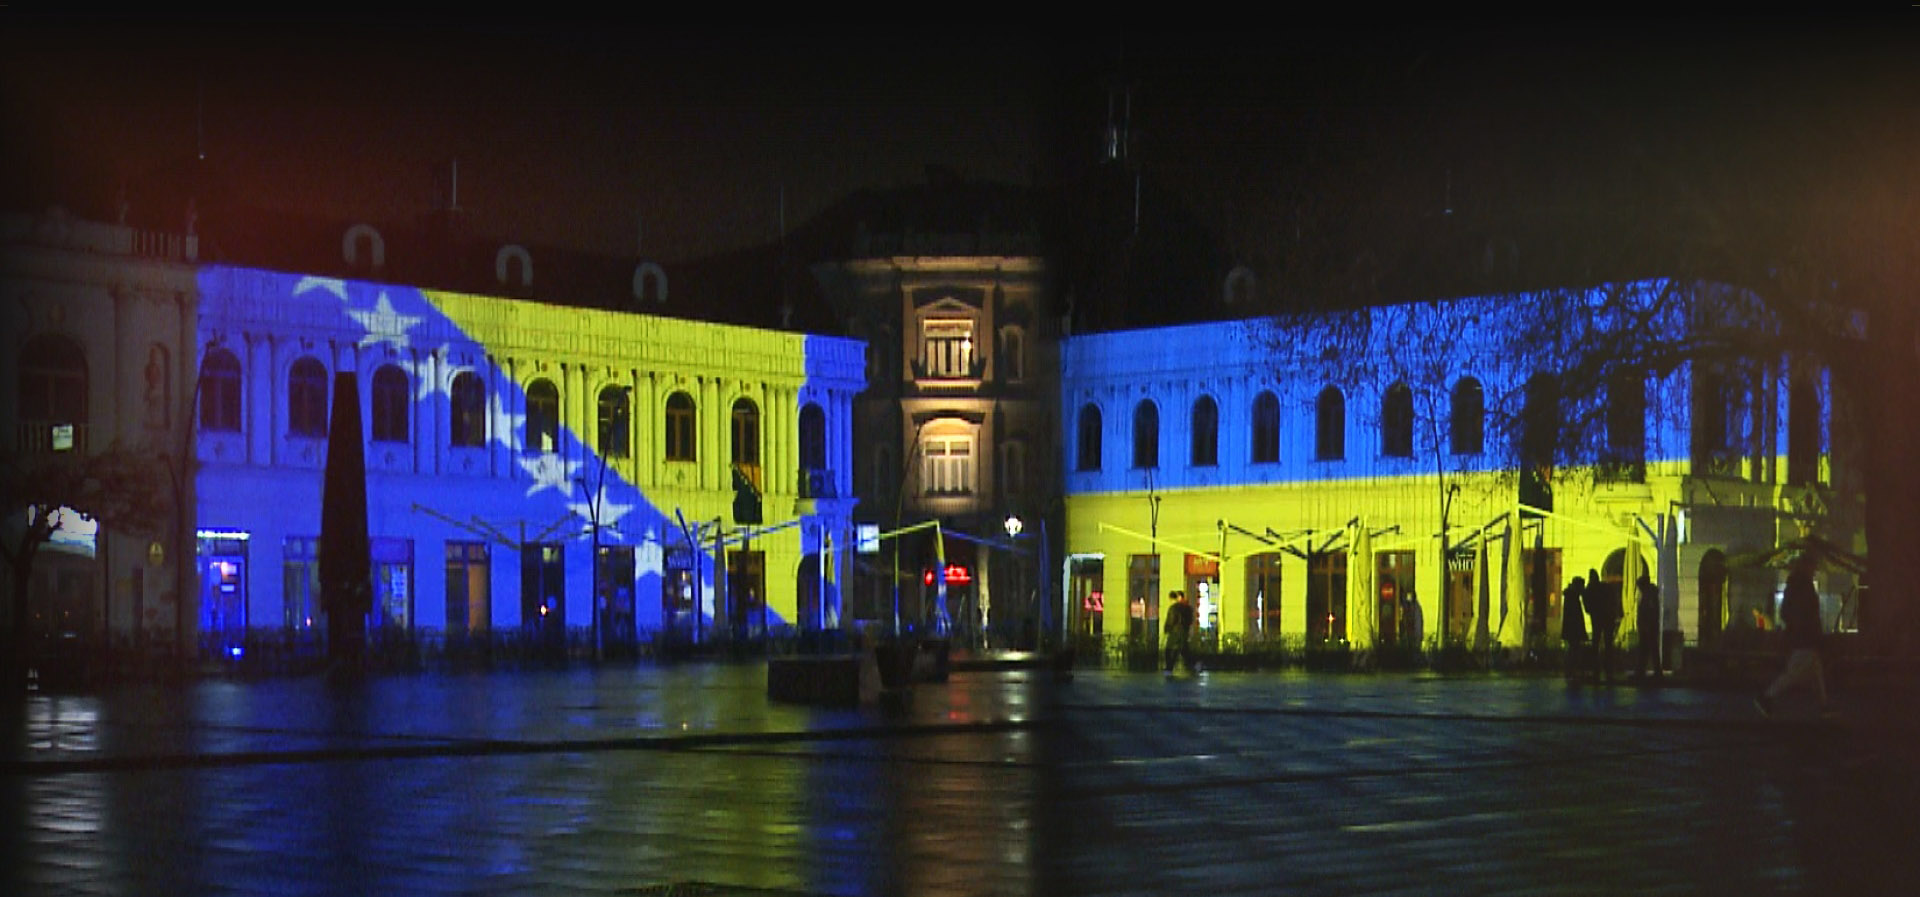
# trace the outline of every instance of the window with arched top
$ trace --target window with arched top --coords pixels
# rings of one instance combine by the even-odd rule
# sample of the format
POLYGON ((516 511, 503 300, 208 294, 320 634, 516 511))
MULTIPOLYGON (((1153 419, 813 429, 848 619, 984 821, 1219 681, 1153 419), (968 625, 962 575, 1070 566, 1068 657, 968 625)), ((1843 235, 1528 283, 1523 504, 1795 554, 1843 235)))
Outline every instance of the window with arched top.
POLYGON ((666 401, 664 411, 664 451, 666 460, 689 462, 696 460, 697 441, 696 436, 696 407, 690 396, 683 392, 674 392, 666 401))
POLYGON ((199 425, 202 430, 210 432, 239 432, 242 425, 242 370, 237 356, 227 349, 216 347, 209 350, 203 360, 199 377, 199 425))
POLYGON ((1157 406, 1150 400, 1143 400, 1136 405, 1133 421, 1133 467, 1137 469, 1158 468, 1159 424, 1157 406))
POLYGON ((455 374, 449 389, 450 407, 450 442, 452 446, 469 448, 482 447, 487 443, 488 400, 485 384, 481 377, 469 370, 455 374))
POLYGON ((1255 398, 1252 408, 1252 431, 1251 460, 1255 463, 1277 463, 1280 458, 1280 406, 1276 395, 1270 391, 1263 390, 1255 398))
POLYGON ((615 385, 608 385, 599 392, 597 412, 597 449, 605 457, 624 459, 629 456, 630 411, 627 388, 615 385))
POLYGON ((1219 420, 1217 403, 1210 397, 1203 395, 1194 402, 1191 413, 1191 440, 1190 465, 1197 467, 1211 467, 1218 465, 1218 436, 1219 420))
POLYGON ((1076 470, 1084 472, 1098 471, 1101 467, 1102 459, 1101 430, 1102 426, 1101 413, 1096 405, 1090 403, 1083 406, 1078 415, 1076 431, 1076 470))
POLYGON ((825 415, 818 403, 808 401, 800 409, 798 420, 800 483, 805 495, 812 497, 829 497, 832 493, 832 477, 828 469, 825 415))
POLYGON ((1472 377, 1462 377, 1456 384, 1452 392, 1450 423, 1450 448, 1453 454, 1480 454, 1484 449, 1484 391, 1479 381, 1472 377))
POLYGON ((1396 382, 1388 387, 1382 397, 1381 414, 1381 452, 1387 457, 1410 458, 1413 454, 1414 410, 1412 391, 1405 382, 1396 382))
POLYGON ((530 383, 526 390, 526 407, 525 424, 527 441, 524 449, 530 453, 549 453, 559 451, 559 416, 560 400, 557 388, 551 381, 541 378, 530 383))
POLYGON ((760 462, 760 414, 755 402, 743 397, 735 401, 730 412, 731 430, 730 450, 732 462, 737 465, 757 467, 760 462))
POLYGON ((289 371, 287 395, 288 435, 312 438, 325 438, 328 415, 327 400, 328 392, 327 371, 322 363, 311 357, 302 357, 294 362, 289 371))
POLYGON ((19 412, 23 430, 23 449, 44 451, 55 448, 54 427, 71 427, 74 442, 67 448, 85 450, 84 437, 87 413, 88 372, 84 353, 72 339, 56 334, 43 334, 30 339, 22 349, 19 361, 19 412))
POLYGON ((1344 395, 1337 387, 1328 386, 1319 395, 1316 402, 1315 459, 1324 461, 1344 459, 1345 415, 1344 395))
POLYGON ((408 439, 411 390, 407 375, 395 364, 384 364, 375 371, 370 386, 370 438, 377 442, 405 443, 408 439))

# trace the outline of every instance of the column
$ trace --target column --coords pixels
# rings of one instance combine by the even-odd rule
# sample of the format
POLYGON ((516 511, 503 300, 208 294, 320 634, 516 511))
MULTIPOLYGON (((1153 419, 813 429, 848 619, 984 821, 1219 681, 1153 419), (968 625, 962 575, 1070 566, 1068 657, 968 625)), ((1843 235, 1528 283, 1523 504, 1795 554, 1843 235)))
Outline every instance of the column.
POLYGON ((635 422, 633 447, 637 484, 642 487, 650 487, 659 481, 659 466, 661 462, 662 446, 656 434, 661 425, 656 401, 657 375, 652 372, 634 371, 633 413, 635 422))
POLYGON ((716 481, 730 466, 730 448, 720 435, 729 410, 721 407, 715 378, 702 376, 699 386, 701 396, 696 428, 700 435, 697 449, 698 487, 707 490, 722 488, 716 481))
POLYGON ((272 466, 276 460, 273 452, 274 436, 280 425, 273 400, 274 384, 273 345, 270 336, 248 333, 245 337, 248 360, 245 376, 245 398, 247 406, 247 419, 245 423, 248 429, 249 461, 256 466, 272 466))
POLYGON ((438 352, 413 350, 415 355, 414 366, 415 382, 411 383, 413 396, 426 396, 410 400, 415 413, 413 434, 415 463, 412 469, 421 474, 437 473, 435 460, 439 454, 435 449, 445 442, 438 420, 439 390, 440 386, 438 352))

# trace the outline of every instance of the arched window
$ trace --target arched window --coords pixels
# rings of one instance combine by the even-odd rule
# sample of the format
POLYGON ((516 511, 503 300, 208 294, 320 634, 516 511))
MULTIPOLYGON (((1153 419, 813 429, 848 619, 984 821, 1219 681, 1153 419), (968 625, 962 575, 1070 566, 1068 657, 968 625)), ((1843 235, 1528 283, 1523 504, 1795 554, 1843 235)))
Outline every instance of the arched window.
POLYGON ((409 425, 410 386, 407 375, 396 365, 386 364, 376 370, 371 383, 371 415, 370 428, 372 441, 405 443, 408 439, 409 425))
POLYGON ((1819 464, 1823 449, 1823 404, 1817 371, 1798 366, 1790 372, 1788 404, 1788 481, 1790 485, 1811 485, 1820 482, 1819 464))
POLYGON ((241 428, 242 400, 242 375, 240 363, 233 352, 217 347, 209 350, 203 360, 199 382, 199 427, 208 432, 238 432, 241 428))
POLYGON ((1453 454, 1477 454, 1483 451, 1484 441, 1484 391, 1478 380, 1472 377, 1463 377, 1456 384, 1452 392, 1450 430, 1450 447, 1453 454))
POLYGON ((629 438, 630 426, 628 392, 624 387, 611 385, 603 388, 599 394, 597 424, 597 448, 602 455, 613 458, 626 458, 629 454, 629 438))
POLYGON ((1102 423, 1100 411, 1096 405, 1090 403, 1083 406, 1078 415, 1075 469, 1079 471, 1096 471, 1100 470, 1102 453, 1101 438, 1102 423))
POLYGON ((1255 399, 1252 410, 1252 435, 1251 460, 1255 463, 1274 463, 1280 460, 1280 409, 1277 397, 1270 391, 1262 391, 1255 399))
POLYGON ((759 413, 756 405, 749 399, 743 397, 736 400, 731 409, 731 438, 730 443, 732 464, 756 470, 760 464, 759 413))
POLYGON ((824 412, 819 405, 808 401, 800 410, 798 421, 799 429, 799 445, 800 483, 805 495, 813 497, 830 497, 832 493, 832 479, 827 462, 826 429, 824 412))
POLYGON ((1608 384, 1606 416, 1606 456, 1603 461, 1614 473, 1637 482, 1644 479, 1646 394, 1645 376, 1640 370, 1630 368, 1617 371, 1608 384))
POLYGON ((453 379, 450 389, 450 444, 456 447, 483 447, 487 440, 488 401, 484 381, 471 371, 458 373, 453 379))
POLYGON ((328 412, 327 404, 328 386, 326 369, 319 361, 310 357, 302 357, 293 364, 289 372, 287 397, 288 405, 288 431, 290 435, 314 438, 325 438, 328 412))
POLYGON ((1136 406, 1133 422, 1133 467, 1137 469, 1158 468, 1158 457, 1159 425, 1157 407, 1149 400, 1143 400, 1136 406))
POLYGON ((694 402, 686 393, 676 392, 669 397, 665 405, 665 460, 690 462, 696 460, 697 443, 695 422, 696 412, 694 402))
POLYGON ((1315 456, 1317 460, 1344 460, 1345 413, 1344 396, 1337 387, 1329 386, 1322 391, 1316 400, 1316 425, 1315 456))
POLYGON ((25 450, 47 450, 54 447, 53 427, 65 425, 73 427, 73 449, 83 451, 87 409, 88 374, 85 359, 79 346, 64 336, 45 334, 33 338, 24 346, 20 357, 19 396, 20 419, 27 431, 23 438, 25 450))
POLYGON ((1197 467, 1212 467, 1218 464, 1218 427, 1219 423, 1217 403, 1209 396, 1202 396, 1194 402, 1191 414, 1191 450, 1190 465, 1197 467))
POLYGON ((1403 382, 1396 382, 1387 389, 1382 400, 1381 416, 1382 454, 1389 457, 1407 458, 1413 456, 1413 434, 1414 422, 1413 399, 1410 388, 1403 382))
POLYGON ((527 439, 525 450, 530 453, 558 452, 559 414, 560 399, 556 387, 552 382, 543 378, 534 380, 526 389, 526 410, 525 423, 527 439))

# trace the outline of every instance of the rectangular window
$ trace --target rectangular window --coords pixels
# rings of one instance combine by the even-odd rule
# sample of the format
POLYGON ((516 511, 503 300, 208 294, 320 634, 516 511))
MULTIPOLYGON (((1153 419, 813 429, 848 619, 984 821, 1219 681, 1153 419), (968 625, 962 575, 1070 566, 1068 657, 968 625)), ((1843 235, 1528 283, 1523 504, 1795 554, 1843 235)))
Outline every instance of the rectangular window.
POLYGON ((973 322, 969 320, 945 320, 927 320, 923 325, 923 358, 927 376, 935 378, 964 378, 973 376, 973 322))
POLYGON ((318 542, 318 537, 287 537, 283 542, 283 626, 293 630, 311 629, 321 622, 318 542))
POLYGON ((1128 561, 1128 589, 1129 638, 1151 644, 1157 644, 1159 637, 1160 588, 1159 559, 1158 555, 1130 555, 1128 561))
POLYGON ((1247 584, 1245 593, 1246 631, 1250 638, 1275 637, 1281 633, 1281 555, 1276 552, 1265 552, 1248 557, 1246 563, 1247 584))
POLYGON ((974 467, 971 436, 926 436, 923 449, 924 459, 923 473, 926 494, 958 495, 971 494, 974 490, 974 467))
POLYGON ((1346 578, 1347 556, 1344 551, 1310 554, 1307 602, 1307 633, 1309 646, 1323 646, 1330 642, 1337 643, 1344 642, 1347 637, 1346 616, 1346 578))
POLYGON ((675 394, 667 403, 665 415, 665 460, 689 462, 696 460, 695 417, 695 406, 684 394, 675 394))
POLYGON ((371 540, 371 555, 374 583, 374 601, 375 619, 371 621, 372 629, 405 632, 411 627, 413 598, 412 575, 413 555, 411 539, 377 537, 371 540))
POLYGON ((449 635, 487 631, 491 617, 490 584, 490 564, 488 546, 483 542, 451 542, 446 542, 446 628, 449 635))

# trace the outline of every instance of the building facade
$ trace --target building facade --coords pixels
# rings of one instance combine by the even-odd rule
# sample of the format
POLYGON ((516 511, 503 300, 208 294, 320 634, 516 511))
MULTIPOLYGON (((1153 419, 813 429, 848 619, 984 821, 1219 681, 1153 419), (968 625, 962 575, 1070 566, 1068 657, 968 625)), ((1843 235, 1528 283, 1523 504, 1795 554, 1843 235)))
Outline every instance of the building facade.
POLYGON ((245 651, 251 634, 281 640, 317 637, 320 494, 331 392, 351 373, 365 423, 368 511, 375 574, 374 638, 398 631, 454 643, 512 640, 568 643, 575 654, 617 655, 658 634, 699 640, 838 625, 836 572, 851 541, 853 402, 863 386, 862 347, 857 341, 241 267, 205 266, 197 274, 202 304, 197 326, 198 629, 210 651, 245 651))
POLYGON ((848 259, 821 263, 813 271, 830 303, 867 347, 868 389, 855 404, 856 483, 867 519, 882 521, 888 532, 939 520, 945 544, 935 545, 931 533, 899 537, 868 560, 873 573, 863 578, 862 615, 907 627, 931 625, 939 612, 936 576, 947 575, 947 609, 957 637, 979 643, 1030 643, 1042 620, 1040 567, 1048 517, 1058 515, 1055 456, 1057 339, 1051 326, 1048 270, 1031 234, 1022 234, 872 235, 848 259))
MULTIPOLYGON (((1075 336, 1062 343, 1062 449, 1071 576, 1064 605, 1074 632, 1156 641, 1166 593, 1182 588, 1197 602, 1203 637, 1217 643, 1283 637, 1310 647, 1515 649, 1558 642, 1561 588, 1576 575, 1630 584, 1643 569, 1662 587, 1662 639, 1705 644, 1771 615, 1778 571, 1739 562, 1810 534, 1856 551, 1862 540, 1857 486, 1833 453, 1833 397, 1824 371, 1789 357, 1671 359, 1648 367, 1613 365, 1598 383, 1578 383, 1573 345, 1623 332, 1649 332, 1676 346, 1724 310, 1754 307, 1734 291, 1662 281, 1563 292, 1555 300, 1581 332, 1542 337, 1541 297, 1459 299, 1312 317, 1236 321, 1075 336)), ((1852 580, 1833 574, 1821 586, 1832 617, 1843 616, 1852 580)))
MULTIPOLYGON (((15 480, 58 458, 78 464, 112 450, 166 470, 163 518, 173 518, 191 502, 191 482, 182 477, 191 402, 192 340, 198 243, 194 237, 77 219, 57 209, 44 214, 0 216, 0 384, 0 417, 7 435, 8 518, 0 524, 11 566, 17 562, 27 518, 15 480)), ((179 520, 157 519, 137 530, 116 529, 62 507, 52 538, 33 554, 26 604, 27 651, 39 652, 62 640, 92 648, 161 646, 172 643, 187 612, 177 596, 190 589, 191 544, 175 538, 179 520)), ((0 626, 11 626, 15 614, 7 613, 0 626)), ((15 596, 9 588, 3 596, 10 608, 15 596)))

